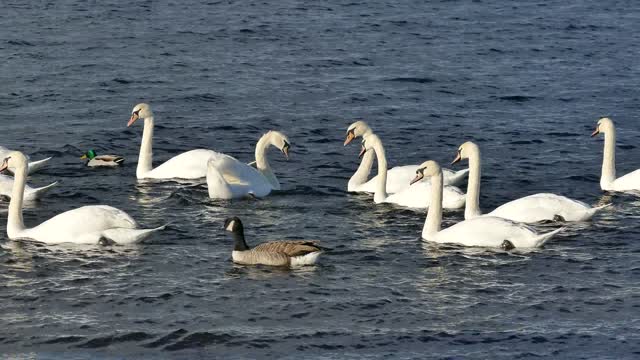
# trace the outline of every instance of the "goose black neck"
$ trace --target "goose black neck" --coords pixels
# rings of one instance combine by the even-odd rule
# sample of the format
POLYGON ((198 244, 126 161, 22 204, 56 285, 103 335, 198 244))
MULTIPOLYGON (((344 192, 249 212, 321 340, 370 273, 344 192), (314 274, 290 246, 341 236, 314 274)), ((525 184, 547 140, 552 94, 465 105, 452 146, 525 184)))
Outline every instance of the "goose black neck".
POLYGON ((245 240, 243 229, 240 229, 233 232, 232 231, 232 236, 234 240, 235 245, 234 246, 234 251, 244 251, 249 250, 249 248, 245 240))

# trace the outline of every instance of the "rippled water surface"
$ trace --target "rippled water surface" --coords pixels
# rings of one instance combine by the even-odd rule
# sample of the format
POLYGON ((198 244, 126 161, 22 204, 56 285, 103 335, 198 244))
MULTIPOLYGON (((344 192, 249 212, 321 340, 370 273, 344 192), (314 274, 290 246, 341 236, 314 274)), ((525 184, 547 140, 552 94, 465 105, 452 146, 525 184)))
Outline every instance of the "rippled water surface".
MULTIPOLYGON (((88 204, 109 204, 127 211, 143 225, 154 226, 171 221, 169 228, 136 246, 51 246, 6 240, 6 201, 0 207, 0 353, 20 358, 332 358, 603 358, 640 358, 640 228, 640 201, 635 195, 605 194, 598 187, 603 139, 588 136, 599 116, 610 115, 618 126, 618 169, 622 174, 639 167, 640 109, 638 42, 640 11, 635 1, 291 1, 70 1, 33 2, 5 0, 0 10, 0 145, 22 150, 35 158, 55 156, 47 168, 29 178, 31 185, 62 181, 47 197, 25 209, 25 223, 35 225, 62 211, 88 204), (357 145, 342 147, 346 127, 355 119, 365 118, 384 141, 390 164, 416 164, 429 159, 450 163, 459 144, 472 138, 483 150, 482 206, 487 211, 509 200, 535 192, 552 191, 593 204, 611 202, 615 205, 588 223, 573 225, 540 251, 508 253, 428 244, 419 239, 425 212, 373 204, 370 196, 345 193, 347 181, 357 166, 357 145), (291 159, 287 162, 276 150, 269 153, 284 189, 262 200, 213 201, 202 183, 136 182, 135 171, 142 127, 125 128, 132 106, 141 101, 151 102, 156 116, 154 151, 156 164, 190 148, 212 148, 251 162, 255 141, 268 129, 280 129, 292 139, 291 159), (329 249, 317 266, 294 270, 237 266, 230 263, 231 241, 222 230, 223 219, 236 214, 244 220, 249 243, 281 239, 319 239, 329 249), (127 157, 124 168, 96 171, 83 167, 78 156, 89 147, 127 157)), ((462 219, 463 213, 446 212, 445 227, 462 219)))

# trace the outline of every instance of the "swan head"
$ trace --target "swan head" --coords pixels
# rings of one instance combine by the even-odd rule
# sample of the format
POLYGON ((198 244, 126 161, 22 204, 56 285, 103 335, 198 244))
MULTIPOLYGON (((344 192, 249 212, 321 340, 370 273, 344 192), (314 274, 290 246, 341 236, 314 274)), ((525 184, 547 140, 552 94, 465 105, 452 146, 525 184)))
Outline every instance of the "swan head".
POLYGON ((132 113, 130 119, 127 124, 127 127, 130 127, 136 121, 140 118, 145 118, 152 117, 153 113, 149 104, 144 103, 140 103, 133 107, 132 113))
POLYGON ((600 133, 605 133, 614 129, 614 125, 613 121, 609 118, 605 117, 598 119, 597 125, 595 130, 591 135, 592 138, 600 133))
POLYGON ((6 156, 2 161, 0 165, 0 172, 5 171, 3 170, 9 169, 15 172, 15 169, 22 167, 26 168, 28 160, 25 155, 18 151, 13 151, 6 156))
POLYGON ((361 144, 361 150, 359 154, 359 158, 360 158, 368 151, 375 148, 374 147, 375 145, 380 142, 380 140, 378 136, 372 133, 370 133, 362 137, 363 138, 361 144))
POLYGON ((278 131, 272 130, 267 133, 269 140, 270 144, 278 148, 284 155, 287 160, 289 157, 289 152, 291 144, 287 136, 282 133, 278 131))
POLYGON ((467 141, 461 145, 460 146, 457 151, 457 155, 455 159, 451 163, 452 165, 464 159, 468 159, 469 158, 474 154, 478 154, 479 152, 479 148, 475 143, 471 141, 467 141))
POLYGON ((232 217, 226 219, 224 225, 225 230, 234 233, 242 233, 243 231, 243 225, 241 221, 238 217, 232 217))
POLYGON ((421 164, 416 171, 416 176, 410 183, 410 185, 422 180, 424 178, 431 177, 441 173, 441 169, 438 163, 432 160, 430 160, 421 164))
POLYGON ((348 127, 345 141, 344 142, 344 146, 350 143, 355 138, 363 136, 373 132, 366 122, 360 120, 353 123, 348 127))

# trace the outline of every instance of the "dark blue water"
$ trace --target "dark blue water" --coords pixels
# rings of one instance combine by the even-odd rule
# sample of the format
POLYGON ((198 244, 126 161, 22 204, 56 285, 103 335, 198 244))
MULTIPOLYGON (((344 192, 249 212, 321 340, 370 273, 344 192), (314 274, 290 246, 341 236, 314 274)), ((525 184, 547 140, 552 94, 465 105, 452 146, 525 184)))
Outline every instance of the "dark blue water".
MULTIPOLYGON (((0 353, 8 357, 69 359, 172 358, 387 358, 524 359, 541 357, 630 359, 640 357, 640 228, 640 202, 635 195, 604 194, 598 186, 603 139, 588 138, 600 115, 612 116, 618 127, 618 169, 621 174, 640 167, 639 94, 640 10, 636 1, 327 1, 69 1, 32 2, 4 0, 0 7, 0 145, 20 149, 34 157, 55 156, 49 167, 28 180, 38 186, 58 179, 62 183, 41 201, 25 210, 26 225, 35 225, 60 212, 88 204, 108 204, 121 208, 149 227, 172 221, 169 229, 136 246, 52 246, 7 240, 3 227, 0 242, 0 353), (503 253, 428 244, 419 239, 425 213, 372 203, 370 196, 346 194, 347 179, 357 167, 357 146, 342 147, 346 127, 356 118, 365 118, 385 143, 390 164, 416 164, 429 159, 451 162, 460 143, 472 139, 482 147, 484 160, 481 204, 486 211, 516 197, 547 190, 592 203, 613 202, 615 206, 588 223, 573 225, 543 249, 530 253, 503 253), (258 136, 270 129, 283 130, 293 142, 289 162, 274 150, 270 157, 284 189, 262 200, 215 201, 208 199, 206 185, 185 186, 177 183, 138 184, 134 176, 142 127, 125 128, 133 105, 150 101, 156 113, 155 163, 192 148, 212 148, 250 162, 258 136), (230 259, 231 241, 222 230, 223 219, 234 214, 244 219, 250 242, 293 238, 318 239, 332 250, 323 255, 319 265, 292 271, 232 265, 230 259), (109 170, 89 170, 77 158, 89 147, 127 157, 126 167, 109 170)), ((445 227, 462 219, 462 212, 446 213, 445 227)), ((0 204, 0 223, 5 225, 7 204, 0 204)))

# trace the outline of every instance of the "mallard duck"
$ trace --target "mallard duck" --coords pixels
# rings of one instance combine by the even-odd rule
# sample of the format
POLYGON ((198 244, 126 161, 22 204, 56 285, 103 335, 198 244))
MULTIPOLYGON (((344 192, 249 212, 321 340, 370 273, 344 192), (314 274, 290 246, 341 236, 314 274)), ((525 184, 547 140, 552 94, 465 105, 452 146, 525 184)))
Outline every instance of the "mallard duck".
POLYGON ((100 167, 104 166, 109 167, 119 166, 124 162, 124 158, 120 156, 114 155, 97 155, 95 150, 91 149, 81 156, 81 159, 89 159, 86 166, 93 167, 100 167))
POLYGON ((263 243, 251 248, 246 244, 242 222, 238 217, 225 219, 225 230, 231 232, 235 244, 232 254, 232 258, 235 263, 246 265, 258 265, 283 266, 296 267, 306 265, 313 265, 322 251, 317 242, 301 240, 297 241, 273 241, 263 243))

